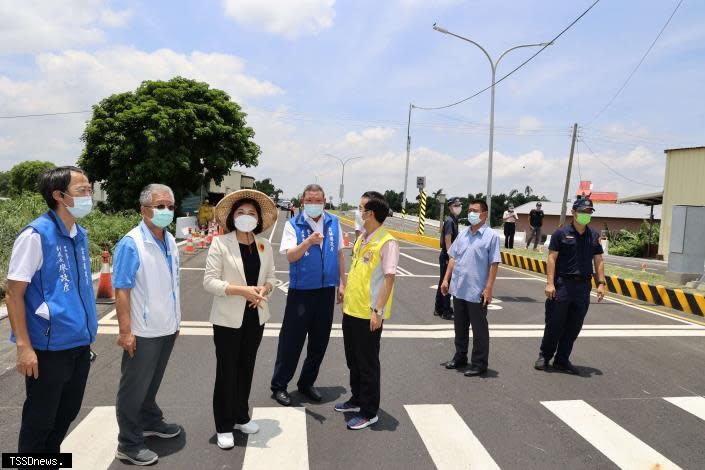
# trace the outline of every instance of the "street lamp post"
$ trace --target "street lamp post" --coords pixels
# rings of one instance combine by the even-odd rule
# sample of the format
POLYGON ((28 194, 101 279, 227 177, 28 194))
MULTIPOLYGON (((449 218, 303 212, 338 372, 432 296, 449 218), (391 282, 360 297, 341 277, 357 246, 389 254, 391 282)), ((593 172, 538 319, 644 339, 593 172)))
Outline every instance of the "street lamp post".
POLYGON ((334 155, 327 153, 323 155, 333 158, 337 160, 341 163, 342 167, 341 180, 339 196, 340 198, 340 205, 342 206, 343 199, 344 193, 344 182, 345 166, 350 160, 364 158, 360 156, 356 157, 350 157, 344 160, 334 155))
POLYGON ((486 200, 488 208, 488 220, 491 215, 492 176, 493 154, 494 126, 495 90, 496 72, 497 66, 503 57, 508 53, 516 49, 530 47, 544 47, 552 43, 544 43, 520 45, 509 48, 500 55, 495 62, 486 50, 479 44, 472 40, 451 32, 435 24, 434 23, 433 29, 439 32, 453 36, 477 46, 486 56, 491 66, 491 99, 490 122, 489 145, 488 177, 487 182, 487 191, 486 200))

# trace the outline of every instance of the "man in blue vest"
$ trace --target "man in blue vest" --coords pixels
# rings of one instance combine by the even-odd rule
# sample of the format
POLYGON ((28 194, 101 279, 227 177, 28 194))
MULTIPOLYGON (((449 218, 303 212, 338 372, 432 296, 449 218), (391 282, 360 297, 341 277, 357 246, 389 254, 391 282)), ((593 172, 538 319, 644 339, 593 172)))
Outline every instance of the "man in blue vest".
POLYGON ((290 263, 287 301, 279 341, 274 371, 271 383, 272 396, 280 405, 287 406, 291 405, 291 398, 287 390, 288 383, 293 378, 306 337, 308 336, 307 353, 297 385, 299 391, 313 401, 320 402, 323 396, 313 387, 329 341, 333 318, 334 304, 342 302, 345 288, 345 269, 343 253, 343 235, 338 218, 324 211, 325 197, 323 189, 318 184, 310 184, 304 189, 302 198, 303 208, 299 215, 285 223, 280 249, 290 263))
POLYGON ((88 178, 80 168, 65 166, 49 169, 39 176, 38 187, 50 210, 30 223, 19 235, 14 243, 9 267, 6 300, 12 331, 11 339, 17 346, 17 371, 25 377, 26 399, 23 406, 18 449, 20 453, 57 453, 70 425, 80 410, 90 365, 90 344, 94 341, 97 330, 97 318, 92 283, 89 251, 86 231, 76 223, 78 219, 88 214, 92 207, 92 191, 88 178))

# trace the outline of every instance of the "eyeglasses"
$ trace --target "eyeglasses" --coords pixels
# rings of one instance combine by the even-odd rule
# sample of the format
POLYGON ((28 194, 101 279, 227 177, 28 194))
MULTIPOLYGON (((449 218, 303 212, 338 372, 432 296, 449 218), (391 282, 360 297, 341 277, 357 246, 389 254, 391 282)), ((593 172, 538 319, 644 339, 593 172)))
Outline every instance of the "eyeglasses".
POLYGON ((174 205, 158 204, 160 205, 146 206, 144 207, 149 207, 155 209, 163 210, 166 209, 170 209, 168 210, 173 211, 175 210, 175 206, 174 205))
MULTIPOLYGON (((75 188, 71 191, 75 193, 76 193, 76 197, 89 196, 93 196, 94 192, 91 188, 87 187, 83 187, 81 188, 75 188)), ((66 192, 62 192, 62 194, 73 197, 75 196, 66 192)))

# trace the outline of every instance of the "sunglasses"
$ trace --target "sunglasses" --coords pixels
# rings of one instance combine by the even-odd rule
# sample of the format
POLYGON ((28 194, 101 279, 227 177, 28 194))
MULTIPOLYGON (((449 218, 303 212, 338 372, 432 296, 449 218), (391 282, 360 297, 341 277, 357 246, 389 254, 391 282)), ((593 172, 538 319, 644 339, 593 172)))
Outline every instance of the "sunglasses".
POLYGON ((149 207, 155 209, 163 210, 166 209, 170 209, 168 210, 173 211, 175 210, 175 206, 174 205, 158 204, 160 205, 146 206, 144 207, 149 207))

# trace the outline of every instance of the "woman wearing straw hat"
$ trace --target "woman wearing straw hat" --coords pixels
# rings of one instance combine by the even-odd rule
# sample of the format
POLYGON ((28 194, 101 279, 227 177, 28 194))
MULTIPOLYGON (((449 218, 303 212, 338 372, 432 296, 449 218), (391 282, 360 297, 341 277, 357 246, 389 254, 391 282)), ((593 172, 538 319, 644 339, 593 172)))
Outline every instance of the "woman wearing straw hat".
POLYGON ((214 295, 210 318, 213 328, 217 363, 213 402, 214 417, 217 434, 217 445, 225 450, 234 446, 233 428, 249 435, 259 430, 258 424, 250 420, 248 402, 257 352, 263 335, 264 324, 270 316, 267 301, 275 284, 273 252, 269 240, 255 236, 271 227, 277 219, 277 210, 273 202, 263 193, 253 190, 240 190, 229 194, 220 201, 215 209, 217 222, 227 228, 228 233, 214 239, 208 253, 203 284, 206 291, 214 295))

